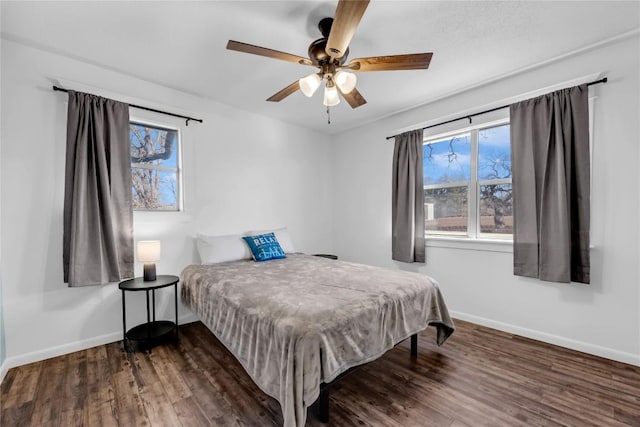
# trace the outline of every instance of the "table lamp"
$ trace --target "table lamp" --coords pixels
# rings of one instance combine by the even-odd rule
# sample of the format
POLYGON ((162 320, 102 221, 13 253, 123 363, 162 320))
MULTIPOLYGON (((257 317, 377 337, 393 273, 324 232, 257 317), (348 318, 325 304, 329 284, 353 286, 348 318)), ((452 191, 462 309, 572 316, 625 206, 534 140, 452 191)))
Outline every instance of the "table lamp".
POLYGON ((160 241, 155 240, 153 241, 138 241, 137 246, 137 254, 138 260, 144 264, 143 269, 143 281, 156 281, 156 269, 155 262, 160 260, 161 246, 160 241))

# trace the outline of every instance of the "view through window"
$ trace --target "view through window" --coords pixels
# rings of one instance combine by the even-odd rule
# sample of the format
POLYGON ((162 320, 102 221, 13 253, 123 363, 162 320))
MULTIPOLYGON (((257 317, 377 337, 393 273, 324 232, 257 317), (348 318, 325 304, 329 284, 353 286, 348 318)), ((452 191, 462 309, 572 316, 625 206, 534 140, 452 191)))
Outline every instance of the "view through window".
POLYGON ((181 211, 180 170, 179 154, 180 150, 179 130, 131 121, 130 126, 130 143, 132 167, 132 184, 133 206, 134 210, 181 211))
POLYGON ((425 228, 427 236, 454 236, 474 238, 511 238, 513 230, 511 174, 510 143, 510 130, 508 121, 488 126, 473 128, 460 133, 431 138, 423 144, 423 168, 425 199, 425 228))

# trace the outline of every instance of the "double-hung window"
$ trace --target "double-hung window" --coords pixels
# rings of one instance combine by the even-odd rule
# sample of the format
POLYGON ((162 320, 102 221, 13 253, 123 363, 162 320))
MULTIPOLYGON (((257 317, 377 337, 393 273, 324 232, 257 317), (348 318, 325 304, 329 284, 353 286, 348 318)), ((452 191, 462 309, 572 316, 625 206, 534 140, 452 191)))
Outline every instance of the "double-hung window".
POLYGON ((425 202, 425 232, 427 237, 444 236, 477 239, 511 239, 513 230, 510 143, 510 132, 508 120, 501 121, 467 128, 461 131, 427 137, 423 146, 423 167, 425 202))
POLYGON ((132 186, 133 210, 170 211, 181 211, 182 205, 180 155, 180 134, 179 129, 135 121, 131 121, 129 131, 132 168, 132 186))

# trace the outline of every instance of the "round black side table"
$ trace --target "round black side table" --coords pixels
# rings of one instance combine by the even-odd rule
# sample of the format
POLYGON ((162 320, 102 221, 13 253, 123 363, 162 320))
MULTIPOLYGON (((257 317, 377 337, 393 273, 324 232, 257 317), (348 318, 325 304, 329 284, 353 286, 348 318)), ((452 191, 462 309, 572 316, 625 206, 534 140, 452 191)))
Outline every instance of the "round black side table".
POLYGON ((124 350, 128 352, 132 352, 131 341, 139 343, 142 348, 146 348, 150 352, 152 347, 170 338, 174 343, 178 343, 178 308, 177 285, 179 281, 179 277, 171 275, 158 275, 155 281, 145 281, 140 277, 123 281, 119 283, 119 288, 122 292, 123 330, 123 342, 124 350), (126 326, 126 301, 125 297, 128 291, 146 291, 146 300, 147 322, 133 327, 127 331, 126 326), (174 286, 174 298, 175 322, 166 320, 156 320, 155 305, 155 290, 169 286, 174 286), (150 307, 150 292, 152 297, 151 310, 150 307))

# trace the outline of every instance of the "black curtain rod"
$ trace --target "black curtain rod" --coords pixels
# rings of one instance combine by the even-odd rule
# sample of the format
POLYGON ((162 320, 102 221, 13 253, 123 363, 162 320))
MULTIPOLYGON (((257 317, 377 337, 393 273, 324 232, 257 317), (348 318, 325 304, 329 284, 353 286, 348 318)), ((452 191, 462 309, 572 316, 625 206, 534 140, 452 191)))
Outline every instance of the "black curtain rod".
MULTIPOLYGON (((488 113, 510 107, 510 104, 506 105, 471 114, 453 119, 436 124, 427 126, 422 128, 423 130, 450 123, 460 120, 464 119, 468 119, 471 124, 471 118, 480 115, 488 113)), ((605 77, 599 80, 587 83, 587 87, 596 84, 605 83, 609 80, 605 77)), ((399 135, 395 135, 386 137, 387 140, 394 138, 399 135)))
MULTIPOLYGON (((139 109, 153 112, 171 116, 186 119, 186 126, 188 126, 189 121, 193 121, 203 123, 203 120, 190 117, 173 113, 146 107, 133 104, 127 104, 131 107, 139 109)), ((68 90, 63 88, 58 87, 54 85, 53 88, 54 91, 68 92, 68 90)))

